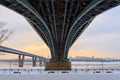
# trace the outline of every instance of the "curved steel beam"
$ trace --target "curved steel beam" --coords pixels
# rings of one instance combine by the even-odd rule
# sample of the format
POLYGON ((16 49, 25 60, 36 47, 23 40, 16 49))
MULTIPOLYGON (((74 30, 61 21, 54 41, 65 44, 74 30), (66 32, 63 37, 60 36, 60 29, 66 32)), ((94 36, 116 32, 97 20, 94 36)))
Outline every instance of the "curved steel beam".
MULTIPOLYGON (((80 31, 77 30, 73 36, 75 37, 71 37, 72 39, 70 42, 69 46, 67 46, 67 48, 66 53, 68 53, 69 49, 78 38, 84 31, 89 25, 93 20, 94 18, 90 20, 89 21, 84 23, 82 26, 80 31)), ((64 58, 67 58, 68 54, 65 55, 67 56, 64 58)))
MULTIPOLYGON (((36 17, 40 19, 40 20, 44 25, 46 29, 46 33, 47 31, 50 37, 50 41, 52 42, 48 43, 52 45, 51 48, 53 50, 51 54, 54 54, 54 56, 51 57, 54 58, 55 58, 55 51, 54 48, 55 50, 53 41, 50 30, 48 28, 47 24, 45 22, 36 10, 25 0, 16 0, 28 9, 34 14, 36 15, 34 16, 38 16, 36 17)), ((47 34, 47 36, 48 36, 48 35, 47 34)))
POLYGON ((27 18, 26 19, 28 22, 38 34, 39 36, 40 34, 40 36, 47 45, 49 46, 49 43, 44 33, 38 25, 31 20, 27 18), (38 28, 40 30, 41 34, 38 32, 38 28))
POLYGON ((116 1, 114 0, 110 0, 106 1, 106 0, 102 0, 98 1, 99 0, 94 0, 83 10, 75 21, 70 30, 66 41, 65 48, 65 50, 64 54, 66 58, 68 54, 67 53, 69 49, 72 44, 71 44, 74 38, 78 31, 80 31, 82 29, 83 25, 87 23, 89 19, 90 20, 93 16, 94 17, 99 14, 107 10, 120 4, 120 3, 115 2, 117 3, 115 5, 114 2, 111 8, 111 4, 105 4, 107 5, 104 4, 105 8, 104 6, 103 10, 98 9, 98 10, 96 9, 101 7, 100 6, 99 4, 105 1, 107 2, 104 3, 110 3, 108 2, 116 1), (96 10, 96 13, 92 12, 92 11, 96 10), (90 12, 91 10, 91 14, 90 12), (95 10, 92 10, 93 9, 95 10))
POLYGON ((74 44, 74 43, 84 31, 94 19, 93 17, 92 19, 87 22, 82 28, 81 31, 78 31, 72 41, 70 47, 74 44))
POLYGON ((61 37, 62 35, 61 40, 61 48, 62 46, 63 38, 64 34, 64 30, 66 18, 67 12, 68 0, 66 0, 65 3, 64 16, 62 29, 62 33, 61 37))
MULTIPOLYGON (((68 56, 67 51, 68 51, 67 48, 68 50, 67 46, 71 44, 68 43, 70 43, 70 39, 72 32, 74 29, 73 29, 77 23, 80 19, 81 18, 91 9, 104 0, 98 0, 100 1, 96 0, 93 0, 80 14, 79 16, 75 21, 71 27, 66 40, 65 45, 64 55, 66 58, 66 53, 68 56)), ((80 26, 80 28, 81 28, 81 27, 80 26)))
MULTIPOLYGON (((30 25, 31 24, 32 27, 34 25, 34 27, 33 27, 35 30, 39 35, 42 36, 43 41, 48 45, 49 48, 50 48, 50 52, 52 53, 54 51, 52 51, 51 46, 49 46, 50 45, 46 36, 45 35, 44 32, 41 30, 40 27, 35 23, 32 20, 29 19, 27 19, 30 25), (40 32, 38 32, 38 29, 40 30, 40 32), (32 22, 30 23, 30 22, 32 22), (42 33, 40 34, 40 33, 42 33), (32 23, 32 24, 31 23, 32 23), (36 27, 35 27, 36 26, 36 27), (36 28, 36 29, 35 28, 36 28), (43 34, 43 35, 42 35, 43 34)), ((51 54, 51 56, 54 56, 54 54, 51 54)))
POLYGON ((54 0, 51 0, 52 6, 53 18, 53 23, 55 30, 55 35, 57 42, 56 44, 58 45, 58 39, 57 32, 56 19, 55 13, 54 8, 55 10, 54 4, 54 0))

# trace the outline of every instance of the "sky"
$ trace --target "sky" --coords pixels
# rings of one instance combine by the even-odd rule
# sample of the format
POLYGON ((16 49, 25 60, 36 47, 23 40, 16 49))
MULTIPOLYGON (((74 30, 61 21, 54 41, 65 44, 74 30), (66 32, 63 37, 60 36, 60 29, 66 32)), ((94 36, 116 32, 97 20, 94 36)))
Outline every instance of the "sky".
MULTIPOLYGON (((92 57, 92 56, 100 58, 104 58, 108 57, 111 58, 115 58, 119 59, 120 57, 120 6, 118 6, 103 13, 97 16, 94 20, 82 34, 69 50, 69 57, 81 56, 92 57)), ((7 23, 4 28, 4 29, 8 29, 14 32, 13 33, 9 38, 9 39, 2 43, 2 46, 4 46, 15 49, 27 52, 38 55, 46 57, 50 57, 50 53, 49 49, 46 45, 42 40, 25 19, 25 18, 11 10, 8 9, 2 6, 0 6, 0 21, 7 23)), ((12 59, 17 58, 17 55, 10 54, 8 53, 4 53, 4 55, 0 55, 0 59, 12 59)))

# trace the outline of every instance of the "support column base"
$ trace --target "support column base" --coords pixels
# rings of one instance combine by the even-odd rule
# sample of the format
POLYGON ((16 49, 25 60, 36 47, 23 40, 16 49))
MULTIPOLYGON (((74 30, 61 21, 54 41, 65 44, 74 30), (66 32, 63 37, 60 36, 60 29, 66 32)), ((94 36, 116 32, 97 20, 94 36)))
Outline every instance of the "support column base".
POLYGON ((45 70, 71 70, 71 62, 67 62, 57 61, 55 62, 46 62, 45 65, 45 70))

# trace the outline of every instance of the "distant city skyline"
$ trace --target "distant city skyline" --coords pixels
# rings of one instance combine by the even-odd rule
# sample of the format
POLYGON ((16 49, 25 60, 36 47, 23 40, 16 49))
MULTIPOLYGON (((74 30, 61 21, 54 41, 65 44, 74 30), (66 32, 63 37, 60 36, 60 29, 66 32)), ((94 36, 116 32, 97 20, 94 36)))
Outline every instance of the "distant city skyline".
MULTIPOLYGON (((100 57, 105 57, 116 58, 120 58, 120 37, 120 6, 116 7, 115 8, 105 12, 96 17, 95 19, 82 34, 75 43, 74 43, 69 52, 69 57, 71 56, 73 57, 78 56, 82 56, 93 57, 91 56, 100 57)), ((0 7, 0 21, 6 22, 8 24, 4 27, 14 31, 13 32, 13 33, 7 41, 2 44, 4 46, 5 46, 19 50, 26 52, 32 53, 38 55, 46 57, 50 56, 50 53, 48 48, 42 40, 32 28, 29 24, 21 15, 17 14, 16 13, 1 6, 0 7)), ((6 55, 2 55, 1 54, 0 59, 8 58, 12 59, 18 57, 15 55, 13 55, 6 53, 6 55)))

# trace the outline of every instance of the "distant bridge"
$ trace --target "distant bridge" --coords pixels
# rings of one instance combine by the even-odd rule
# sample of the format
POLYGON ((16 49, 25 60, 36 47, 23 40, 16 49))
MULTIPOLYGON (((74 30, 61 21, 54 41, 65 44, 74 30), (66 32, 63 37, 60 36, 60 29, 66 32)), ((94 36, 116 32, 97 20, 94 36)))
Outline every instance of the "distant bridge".
POLYGON ((32 57, 33 66, 36 66, 36 60, 39 59, 41 65, 44 60, 44 62, 48 61, 48 59, 37 55, 32 54, 25 52, 24 52, 17 50, 5 47, 1 46, 0 47, 0 52, 5 52, 18 55, 18 57, 19 67, 23 67, 24 63, 24 59, 26 55, 27 56, 32 57))

